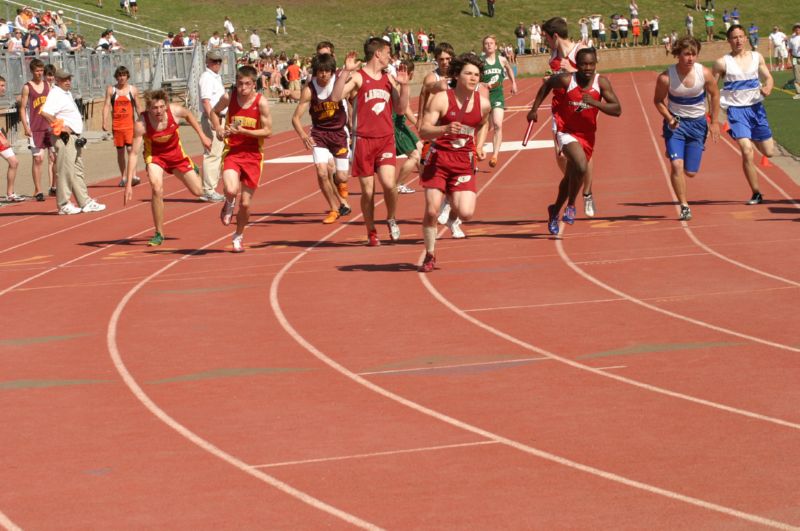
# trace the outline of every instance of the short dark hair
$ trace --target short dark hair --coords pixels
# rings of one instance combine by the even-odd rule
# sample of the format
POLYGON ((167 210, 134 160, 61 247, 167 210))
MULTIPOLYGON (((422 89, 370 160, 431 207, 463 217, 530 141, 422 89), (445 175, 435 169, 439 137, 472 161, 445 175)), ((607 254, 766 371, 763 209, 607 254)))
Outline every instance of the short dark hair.
POLYGON ((728 30, 726 32, 726 38, 730 38, 731 35, 734 30, 738 29, 742 31, 746 36, 747 32, 743 26, 739 24, 732 24, 728 30))
POLYGON ((31 73, 36 69, 39 68, 44 68, 44 62, 37 58, 33 58, 35 59, 32 59, 29 65, 29 69, 31 73))
POLYGON ((336 60, 331 54, 325 53, 314 56, 311 63, 312 75, 316 76, 318 72, 336 72, 336 60))
POLYGON ((329 41, 325 40, 321 41, 317 44, 316 49, 317 53, 319 53, 319 50, 323 48, 329 48, 331 52, 331 54, 335 53, 334 49, 334 45, 333 43, 329 41))
POLYGON ((258 77, 258 73, 256 69, 250 65, 246 65, 240 67, 237 72, 236 76, 237 80, 243 77, 249 77, 252 81, 256 81, 258 77))
POLYGON ((368 62, 371 60, 376 52, 385 48, 390 45, 386 41, 381 38, 373 37, 368 40, 364 45, 364 60, 368 62))
POLYGON ((1 82, 5 83, 6 81, 4 77, 0 76, 0 82, 1 82))
POLYGON ((456 56, 455 55, 454 49, 452 45, 446 42, 440 42, 434 49, 434 57, 437 58, 443 53, 447 53, 452 57, 456 56))
POLYGON ((146 107, 149 108, 154 101, 163 100, 168 106, 170 102, 167 92, 163 89, 156 89, 144 92, 144 98, 146 107))
POLYGON ((566 20, 561 17, 554 17, 547 20, 541 27, 543 33, 553 36, 557 35, 564 39, 568 38, 568 26, 566 20))
POLYGON ((47 76, 54 76, 56 71, 56 66, 53 64, 46 64, 44 68, 44 75, 47 76))
POLYGON ((595 58, 595 63, 597 59, 597 54, 595 48, 591 47, 592 48, 583 48, 579 50, 576 54, 575 59, 576 64, 578 64, 584 55, 593 55, 595 58))
POLYGON ((678 57, 684 50, 689 49, 693 49, 696 54, 699 54, 701 49, 701 44, 699 40, 692 36, 687 35, 680 38, 674 43, 671 50, 671 54, 675 57, 678 57))
POLYGON ((414 71, 415 67, 414 61, 413 61, 409 59, 403 59, 400 63, 406 67, 406 71, 410 74, 414 71))
POLYGON ((124 75, 130 78, 130 73, 126 66, 121 65, 116 68, 116 69, 114 73, 114 78, 116 78, 120 76, 120 75, 124 75))
POLYGON ((458 56, 452 60, 449 66, 449 77, 456 78, 458 77, 465 66, 469 64, 476 66, 481 74, 483 73, 484 61, 478 56, 472 52, 468 52, 458 56))

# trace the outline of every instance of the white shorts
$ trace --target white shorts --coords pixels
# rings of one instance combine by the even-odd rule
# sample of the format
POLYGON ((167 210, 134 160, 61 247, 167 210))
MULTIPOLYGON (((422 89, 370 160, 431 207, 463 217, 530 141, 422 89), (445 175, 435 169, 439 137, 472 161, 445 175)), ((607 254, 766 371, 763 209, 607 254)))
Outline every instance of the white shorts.
POLYGON ((784 46, 780 46, 775 48, 775 57, 777 58, 784 59, 788 58, 788 51, 786 47, 784 46))
POLYGON ((335 158, 331 152, 327 148, 321 147, 312 147, 312 157, 314 164, 327 164, 331 159, 335 160, 335 166, 337 171, 349 171, 350 162, 349 158, 335 158))
POLYGON ((567 133, 561 132, 556 132, 556 142, 557 148, 559 153, 563 152, 565 146, 572 143, 579 142, 573 135, 567 133))
POLYGON ((1 157, 7 160, 15 156, 15 153, 12 147, 10 147, 2 151, 0 151, 0 157, 1 157))

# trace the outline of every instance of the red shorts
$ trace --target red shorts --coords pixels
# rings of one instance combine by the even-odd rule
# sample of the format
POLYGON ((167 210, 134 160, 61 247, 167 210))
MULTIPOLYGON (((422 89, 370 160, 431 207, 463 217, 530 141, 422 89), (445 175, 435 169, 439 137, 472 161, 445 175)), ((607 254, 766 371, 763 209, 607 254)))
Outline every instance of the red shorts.
POLYGON ((588 138, 586 136, 575 133, 568 133, 560 131, 556 133, 556 143, 559 153, 562 153, 566 145, 576 142, 580 144, 585 154, 587 162, 592 158, 595 139, 593 136, 588 138))
POLYGON ((7 138, 1 131, 0 133, 0 152, 4 151, 12 147, 7 138))
POLYGON ((195 168, 194 164, 190 158, 181 152, 177 152, 174 154, 168 154, 152 155, 148 157, 145 157, 145 164, 154 164, 162 168, 165 172, 174 174, 177 171, 184 174, 194 170, 195 168))
POLYGON ((113 139, 115 147, 120 148, 127 146, 131 146, 133 141, 133 128, 127 129, 113 129, 113 139))
POLYGON ((391 135, 385 137, 375 138, 355 137, 353 143, 353 160, 351 174, 355 177, 368 177, 374 175, 378 170, 380 166, 389 165, 394 166, 396 162, 395 139, 393 130, 391 135))
POLYGON ((437 189, 449 194, 454 192, 465 191, 477 192, 475 175, 476 171, 472 151, 460 151, 456 152, 446 151, 440 151, 432 147, 426 160, 420 179, 423 188, 437 189))
POLYGON ((260 178, 262 167, 262 161, 263 157, 261 152, 241 152, 237 153, 228 153, 223 155, 222 171, 232 170, 236 171, 239 175, 240 182, 246 187, 252 189, 257 189, 260 178))

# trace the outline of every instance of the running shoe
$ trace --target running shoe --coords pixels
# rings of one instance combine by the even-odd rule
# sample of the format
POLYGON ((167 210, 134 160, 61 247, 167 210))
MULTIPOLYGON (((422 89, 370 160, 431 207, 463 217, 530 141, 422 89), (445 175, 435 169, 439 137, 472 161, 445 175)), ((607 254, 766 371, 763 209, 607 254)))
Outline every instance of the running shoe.
POLYGON ((40 192, 36 194, 35 195, 34 197, 37 202, 44 202, 45 200, 45 198, 44 193, 40 192))
POLYGON ((489 166, 493 168, 495 168, 496 167, 498 163, 498 159, 497 156, 493 156, 489 161, 489 166))
POLYGON ((584 207, 584 211, 586 216, 591 218, 595 216, 595 205, 592 194, 583 194, 584 207))
POLYGON ((558 216, 559 212, 556 210, 555 205, 548 205, 548 228, 549 232, 553 235, 558 235, 559 231, 559 223, 558 216))
POLYGON ((82 211, 82 209, 69 202, 59 208, 58 215, 69 215, 80 214, 82 211))
POLYGON ((373 231, 368 232, 368 240, 367 245, 373 247, 380 246, 380 241, 378 238, 377 231, 375 230, 371 230, 373 231))
POLYGON ((331 224, 336 222, 336 221, 340 216, 339 212, 335 210, 331 210, 323 220, 322 223, 325 224, 331 224))
POLYGON ((159 246, 163 243, 164 239, 163 235, 159 232, 155 232, 154 236, 148 241, 147 245, 150 246, 159 246))
POLYGON ((388 219, 387 224, 389 231, 390 235, 390 239, 394 242, 399 241, 401 234, 400 229, 395 219, 388 219))
POLYGON ((52 197, 56 196, 56 188, 54 187, 50 187, 48 191, 48 195, 52 197))
POLYGON ((224 195, 212 190, 211 192, 205 193, 203 195, 199 196, 199 200, 206 202, 220 202, 225 199, 224 195))
POLYGON ((680 205, 680 211, 679 220, 684 221, 690 221, 692 218, 692 214, 689 206, 687 205, 680 205))
POLYGON ((576 215, 576 209, 574 205, 568 205, 565 210, 562 219, 565 222, 571 225, 574 224, 576 215))
POLYGON ((232 239, 232 252, 237 253, 241 253, 245 251, 243 244, 243 235, 235 233, 232 239))
POLYGON ((755 192, 752 196, 750 200, 745 204, 750 205, 754 205, 761 204, 763 201, 763 197, 761 193, 759 192, 755 192))
POLYGON ((462 223, 460 219, 456 218, 455 220, 447 220, 447 227, 451 230, 452 238, 457 239, 462 239, 467 237, 461 228, 461 223, 462 223))
POLYGON ((87 213, 94 212, 98 212, 102 211, 106 209, 106 205, 99 203, 93 199, 90 199, 82 208, 82 212, 87 213))
POLYGON ((20 196, 15 193, 10 193, 12 194, 7 195, 5 200, 8 202, 22 202, 26 200, 21 196, 20 196))
POLYGON ((342 204, 341 204, 338 211, 341 218, 348 215, 351 214, 352 210, 348 205, 342 204))
POLYGON ((410 194, 415 193, 416 190, 405 185, 405 184, 402 184, 398 185, 397 190, 399 194, 410 194))
POLYGON ((437 219, 439 224, 446 224, 449 219, 451 208, 449 202, 445 199, 444 199, 441 206, 439 215, 437 219))
POLYGON ((345 182, 341 183, 337 183, 337 190, 341 198, 347 198, 349 195, 348 184, 345 182))
POLYGON ((227 226, 231 223, 233 216, 236 200, 235 198, 229 201, 227 200, 223 202, 223 206, 220 215, 220 219, 223 225, 227 226))
POLYGON ((423 263, 419 266, 418 271, 424 273, 432 272, 435 268, 435 264, 436 260, 434 255, 430 253, 426 253, 423 263))

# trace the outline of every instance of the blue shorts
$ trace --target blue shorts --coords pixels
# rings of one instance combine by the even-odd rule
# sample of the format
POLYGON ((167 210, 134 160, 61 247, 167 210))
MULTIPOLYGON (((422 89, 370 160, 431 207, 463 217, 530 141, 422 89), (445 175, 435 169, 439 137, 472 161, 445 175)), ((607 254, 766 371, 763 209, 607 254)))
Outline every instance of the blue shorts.
POLYGON ((708 130, 708 125, 705 116, 697 118, 682 118, 675 130, 671 129, 665 119, 663 126, 663 136, 665 140, 666 154, 670 160, 684 160, 684 171, 695 174, 699 170, 708 130))
POLYGON ((773 137, 767 118, 766 111, 762 103, 757 103, 753 105, 744 107, 727 107, 727 116, 730 129, 729 134, 734 139, 748 138, 754 141, 764 141, 773 137))

